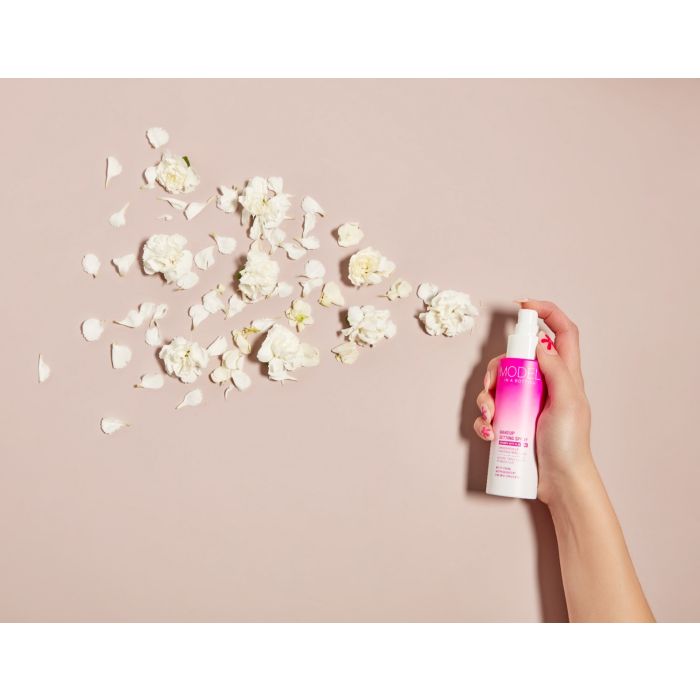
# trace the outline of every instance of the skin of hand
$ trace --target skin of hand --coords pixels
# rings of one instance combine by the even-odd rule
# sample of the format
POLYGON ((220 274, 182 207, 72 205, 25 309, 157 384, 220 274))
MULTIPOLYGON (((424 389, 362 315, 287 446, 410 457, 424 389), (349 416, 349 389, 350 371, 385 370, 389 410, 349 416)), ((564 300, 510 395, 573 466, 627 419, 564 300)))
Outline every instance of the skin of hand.
MULTIPOLYGON (((537 424, 536 445, 539 473, 538 498, 549 505, 567 488, 569 479, 582 476, 580 472, 593 466, 590 445, 590 410, 584 387, 580 364, 578 328, 554 303, 546 301, 523 300, 519 302, 523 308, 535 310, 555 335, 556 340, 540 331, 537 349, 537 358, 547 389, 545 404, 537 424)), ((495 392, 498 364, 503 355, 491 359, 484 380, 484 388, 477 397, 477 405, 481 414, 475 421, 474 428, 481 439, 491 441, 494 437, 492 425, 495 408, 495 392)))
MULTIPOLYGON (((621 528, 592 456, 590 446, 591 415, 580 366, 578 327, 554 304, 548 301, 518 300, 522 307, 537 311, 538 315, 555 334, 555 339, 540 332, 536 355, 546 386, 546 400, 536 428, 536 447, 538 466, 538 497, 549 506, 557 538, 563 584, 570 621, 626 621, 653 622, 654 618, 636 574, 621 528)), ((483 440, 493 441, 494 398, 499 357, 490 360, 484 381, 484 388, 477 397, 477 405, 481 414, 473 426, 483 440)))

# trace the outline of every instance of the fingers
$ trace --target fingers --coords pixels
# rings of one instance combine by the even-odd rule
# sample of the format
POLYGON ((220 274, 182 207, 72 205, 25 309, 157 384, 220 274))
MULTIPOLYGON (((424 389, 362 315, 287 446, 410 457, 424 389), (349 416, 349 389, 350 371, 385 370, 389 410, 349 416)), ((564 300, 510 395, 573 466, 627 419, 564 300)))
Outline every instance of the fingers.
POLYGON ((536 351, 538 363, 546 384, 548 394, 553 401, 567 400, 575 391, 574 382, 571 373, 550 336, 541 331, 538 335, 538 342, 536 351))
POLYGON ((493 440, 494 435, 493 430, 490 423, 486 422, 482 417, 478 417, 474 423, 474 429, 477 435, 483 440, 489 442, 493 440))
POLYGON ((572 322, 560 308, 550 301, 530 300, 521 301, 521 307, 537 311, 538 315, 555 334, 555 343, 556 349, 564 362, 571 372, 576 381, 582 381, 580 365, 579 334, 577 326, 572 322))

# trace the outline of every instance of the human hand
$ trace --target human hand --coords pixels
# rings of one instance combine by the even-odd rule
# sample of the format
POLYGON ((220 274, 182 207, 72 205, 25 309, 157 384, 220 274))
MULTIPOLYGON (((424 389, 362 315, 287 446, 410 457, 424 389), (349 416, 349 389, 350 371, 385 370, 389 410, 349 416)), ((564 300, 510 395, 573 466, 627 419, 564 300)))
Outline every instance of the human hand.
MULTIPOLYGON (((537 349, 537 358, 546 386, 546 398, 543 410, 538 420, 536 432, 536 449, 539 476, 538 485, 538 498, 550 505, 569 491, 574 483, 595 471, 590 449, 590 411, 580 366, 578 327, 554 304, 548 301, 522 300, 521 308, 534 309, 555 335, 554 339, 540 331, 537 349)), ((495 407, 494 401, 498 363, 502 355, 490 360, 484 380, 484 388, 478 395, 476 401, 481 414, 473 424, 478 436, 488 442, 494 439, 492 424, 495 407)))

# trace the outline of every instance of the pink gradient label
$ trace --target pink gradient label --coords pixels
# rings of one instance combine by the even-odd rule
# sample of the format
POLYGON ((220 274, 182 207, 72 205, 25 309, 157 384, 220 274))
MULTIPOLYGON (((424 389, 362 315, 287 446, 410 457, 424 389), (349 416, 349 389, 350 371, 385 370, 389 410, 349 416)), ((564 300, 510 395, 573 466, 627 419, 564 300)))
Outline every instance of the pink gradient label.
POLYGON ((505 480, 516 483, 520 482, 529 489, 536 488, 537 475, 534 448, 536 421, 542 407, 544 386, 537 361, 517 358, 501 358, 498 368, 496 394, 496 405, 493 424, 494 430, 494 441, 492 448, 490 475, 496 481, 505 480))

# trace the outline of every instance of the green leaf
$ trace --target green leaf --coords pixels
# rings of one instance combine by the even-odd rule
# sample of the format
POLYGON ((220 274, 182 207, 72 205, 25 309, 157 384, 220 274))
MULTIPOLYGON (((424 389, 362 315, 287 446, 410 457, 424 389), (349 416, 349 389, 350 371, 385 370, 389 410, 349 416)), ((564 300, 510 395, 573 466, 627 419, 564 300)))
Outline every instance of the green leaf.
POLYGON ((183 161, 184 160, 188 167, 191 167, 190 161, 188 156, 184 155, 186 156, 182 156, 183 161))

